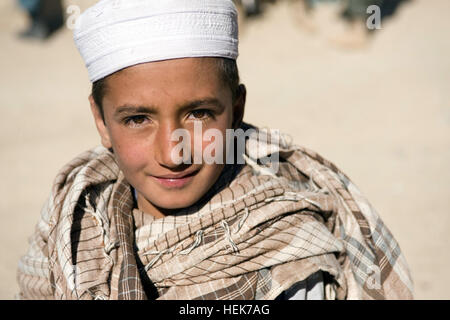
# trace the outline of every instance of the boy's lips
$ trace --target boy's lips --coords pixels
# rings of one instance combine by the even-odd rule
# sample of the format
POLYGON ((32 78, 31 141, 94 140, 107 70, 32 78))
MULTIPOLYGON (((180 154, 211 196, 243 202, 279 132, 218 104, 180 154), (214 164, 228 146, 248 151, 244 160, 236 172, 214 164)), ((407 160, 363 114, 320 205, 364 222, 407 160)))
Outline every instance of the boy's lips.
POLYGON ((162 185, 167 188, 180 188, 184 186, 189 182, 190 182, 195 175, 199 172, 199 170, 195 170, 195 171, 176 174, 172 174, 157 176, 153 176, 153 178, 159 182, 162 185))

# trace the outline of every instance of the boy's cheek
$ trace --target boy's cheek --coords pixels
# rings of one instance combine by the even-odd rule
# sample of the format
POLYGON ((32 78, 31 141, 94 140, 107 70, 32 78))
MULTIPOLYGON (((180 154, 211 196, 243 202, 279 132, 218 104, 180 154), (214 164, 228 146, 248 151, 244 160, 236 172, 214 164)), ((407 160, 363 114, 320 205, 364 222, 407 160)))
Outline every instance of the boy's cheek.
POLYGON ((139 144, 135 142, 121 142, 113 146, 114 151, 116 155, 118 161, 121 167, 122 171, 131 172, 144 168, 149 160, 150 154, 149 155, 150 150, 146 146, 139 144))

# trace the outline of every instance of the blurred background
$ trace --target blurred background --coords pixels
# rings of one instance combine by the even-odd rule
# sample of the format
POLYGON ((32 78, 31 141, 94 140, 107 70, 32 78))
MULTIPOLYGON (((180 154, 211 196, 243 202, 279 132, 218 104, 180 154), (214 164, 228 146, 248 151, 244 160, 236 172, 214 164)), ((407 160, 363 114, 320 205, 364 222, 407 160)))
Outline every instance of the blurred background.
MULTIPOLYGON (((289 0, 264 1, 242 0, 238 3, 240 15, 240 56, 238 60, 242 81, 247 87, 248 93, 245 120, 255 125, 276 128, 291 135, 295 142, 318 152, 329 159, 350 176, 368 198, 399 242, 411 269, 415 285, 415 294, 417 299, 450 299, 450 249, 450 28, 450 0, 365 0, 333 1, 289 0), (381 21, 377 21, 377 11, 366 12, 369 3, 379 5, 381 21)), ((1 0, 0 5, 0 208, 0 299, 12 299, 17 291, 15 276, 18 259, 28 249, 27 239, 32 233, 57 171, 76 155, 100 143, 90 112, 87 98, 90 92, 90 85, 85 67, 73 43, 70 25, 78 7, 83 10, 96 1, 63 1, 59 8, 56 0, 47 9, 37 8, 34 0, 1 0)))

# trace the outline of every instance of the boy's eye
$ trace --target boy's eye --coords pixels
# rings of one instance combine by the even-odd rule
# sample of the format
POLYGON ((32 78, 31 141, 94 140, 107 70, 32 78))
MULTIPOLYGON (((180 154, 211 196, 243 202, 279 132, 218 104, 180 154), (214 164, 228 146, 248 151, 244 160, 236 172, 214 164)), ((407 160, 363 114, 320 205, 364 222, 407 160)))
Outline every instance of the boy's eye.
POLYGON ((212 117, 212 113, 208 110, 202 109, 197 109, 199 110, 194 110, 190 112, 189 118, 191 119, 198 120, 204 120, 208 118, 212 117))
POLYGON ((131 116, 125 119, 125 124, 129 126, 134 127, 140 126, 146 123, 146 122, 150 120, 144 115, 138 115, 134 116, 131 116))

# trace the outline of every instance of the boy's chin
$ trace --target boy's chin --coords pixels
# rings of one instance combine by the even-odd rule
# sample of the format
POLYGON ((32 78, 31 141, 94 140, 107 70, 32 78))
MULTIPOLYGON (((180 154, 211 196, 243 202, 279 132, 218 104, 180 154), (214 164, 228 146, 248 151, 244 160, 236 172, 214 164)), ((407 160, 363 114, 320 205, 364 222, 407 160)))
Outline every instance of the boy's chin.
POLYGON ((152 204, 158 208, 162 211, 166 211, 177 210, 190 207, 191 206, 197 202, 201 197, 192 197, 194 198, 186 199, 169 199, 166 201, 159 199, 155 201, 152 201, 152 204))

